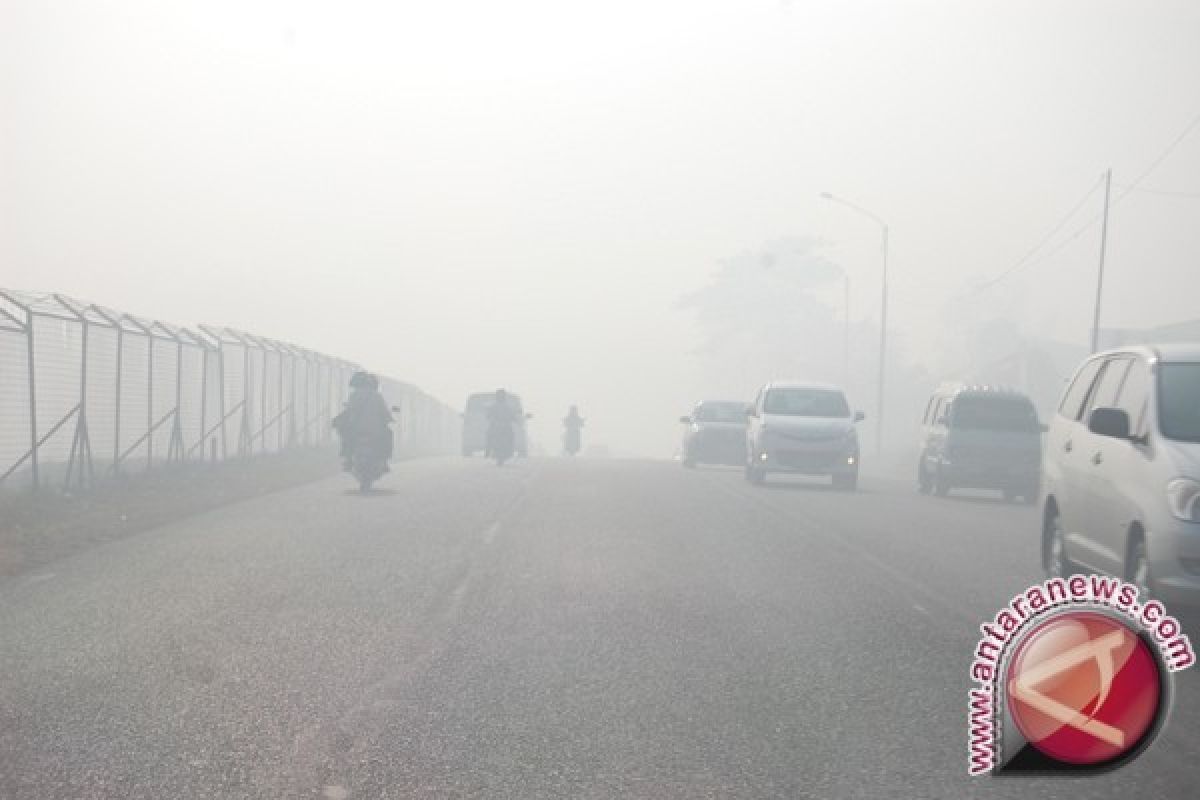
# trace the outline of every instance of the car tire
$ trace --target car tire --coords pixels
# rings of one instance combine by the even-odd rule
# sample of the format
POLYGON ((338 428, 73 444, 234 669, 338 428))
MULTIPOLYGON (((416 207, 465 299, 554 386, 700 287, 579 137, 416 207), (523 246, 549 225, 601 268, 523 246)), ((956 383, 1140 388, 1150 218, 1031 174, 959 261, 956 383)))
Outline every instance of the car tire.
POLYGON ((857 471, 851 473, 835 474, 832 478, 832 484, 834 489, 842 491, 854 491, 857 489, 858 475, 857 471))
POLYGON ((745 477, 748 482, 755 486, 762 486, 765 482, 766 475, 765 471, 749 464, 745 468, 745 477))
POLYGON ((689 469, 693 469, 697 466, 697 462, 689 456, 685 456, 682 460, 682 466, 689 469))
POLYGON ((932 482, 924 463, 923 457, 917 466, 917 488, 919 493, 924 494, 928 494, 933 490, 932 482))
POLYGON ((1062 529, 1060 516, 1057 509, 1051 508, 1045 513, 1043 525, 1043 565, 1049 578, 1064 578, 1074 574, 1075 569, 1066 552, 1065 535, 1062 529))
POLYGON ((951 490, 951 486, 940 465, 935 472, 933 480, 933 485, 934 493, 939 497, 946 497, 951 490))

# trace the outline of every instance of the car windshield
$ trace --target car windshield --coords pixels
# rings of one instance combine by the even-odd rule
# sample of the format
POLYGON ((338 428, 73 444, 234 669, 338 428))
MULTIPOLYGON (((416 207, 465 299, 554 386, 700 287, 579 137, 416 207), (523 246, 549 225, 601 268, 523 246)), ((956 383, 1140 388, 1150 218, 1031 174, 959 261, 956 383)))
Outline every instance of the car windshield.
POLYGON ((974 429, 1016 432, 1032 432, 1038 430, 1038 421, 1035 409, 1027 399, 1022 397, 968 396, 959 396, 952 404, 952 426, 959 429, 974 429))
POLYGON ((768 391, 765 402, 765 413, 774 414, 813 417, 848 417, 850 414, 848 405, 841 391, 828 389, 793 388, 777 388, 768 391))
POLYGON ((1161 431, 1166 438, 1191 442, 1200 442, 1200 364, 1164 364, 1159 367, 1159 419, 1161 431))
POLYGON ((703 422, 730 423, 745 423, 746 408, 745 404, 732 402, 721 402, 719 403, 706 403, 699 406, 694 415, 695 420, 703 422))

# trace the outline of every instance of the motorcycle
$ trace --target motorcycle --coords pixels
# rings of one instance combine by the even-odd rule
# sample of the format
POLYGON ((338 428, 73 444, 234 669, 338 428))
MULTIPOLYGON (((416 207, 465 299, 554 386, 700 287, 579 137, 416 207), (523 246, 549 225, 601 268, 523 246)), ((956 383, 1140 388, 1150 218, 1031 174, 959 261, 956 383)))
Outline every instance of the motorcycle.
POLYGON ((373 484, 384 474, 388 471, 387 457, 382 443, 376 439, 369 437, 360 437, 356 444, 351 461, 351 473, 358 483, 360 492, 365 494, 371 490, 373 484))
MULTIPOLYGON (((361 431, 352 431, 344 412, 333 419, 333 426, 343 440, 348 436, 354 437, 347 469, 356 479, 361 493, 368 493, 375 482, 389 470, 388 462, 393 453, 394 441, 394 432, 387 426, 379 436, 361 431)), ((390 412, 397 414, 401 411, 398 406, 391 406, 390 412)))
POLYGON ((495 459, 497 466, 501 466, 513 457, 515 448, 515 437, 512 424, 506 423, 491 423, 488 432, 488 444, 487 451, 489 456, 495 459))
POLYGON ((581 448, 581 430, 577 427, 568 427, 564 433, 564 450, 567 455, 573 456, 577 455, 581 448))

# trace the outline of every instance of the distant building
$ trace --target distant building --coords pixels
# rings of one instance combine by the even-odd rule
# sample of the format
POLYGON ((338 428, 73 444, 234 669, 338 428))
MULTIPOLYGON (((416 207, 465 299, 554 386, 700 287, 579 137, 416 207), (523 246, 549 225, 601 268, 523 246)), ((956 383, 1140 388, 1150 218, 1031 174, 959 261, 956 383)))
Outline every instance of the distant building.
POLYGON ((1140 329, 1132 328, 1100 328, 1098 339, 1099 348, 1103 350, 1118 347, 1140 344, 1193 342, 1200 341, 1200 319, 1167 324, 1153 328, 1140 329))
MULTIPOLYGON (((1090 353, 1086 346, 1041 339, 1026 338, 1011 352, 977 368, 967 379, 973 382, 1003 385, 1023 392, 1030 396, 1043 419, 1053 413, 1066 383, 1078 366, 1090 353)), ((1101 350, 1139 344, 1190 342, 1200 341, 1200 319, 1168 324, 1152 328, 1102 328, 1099 332, 1098 343, 1101 350)))

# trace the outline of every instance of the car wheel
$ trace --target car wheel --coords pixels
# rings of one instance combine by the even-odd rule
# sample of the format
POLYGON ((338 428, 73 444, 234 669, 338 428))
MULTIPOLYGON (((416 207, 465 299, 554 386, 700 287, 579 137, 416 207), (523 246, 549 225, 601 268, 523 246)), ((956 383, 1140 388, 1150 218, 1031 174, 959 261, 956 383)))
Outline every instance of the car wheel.
POLYGON ((934 493, 941 498, 947 496, 951 488, 948 478, 944 474, 940 464, 935 473, 933 481, 934 493))
POLYGON ((1152 582, 1144 538, 1139 530, 1134 532, 1126 561, 1126 579, 1136 587, 1143 602, 1152 595, 1152 582))
POLYGON ((684 468, 692 469, 697 466, 697 462, 693 459, 689 457, 684 457, 681 462, 684 468))
POLYGON ((929 475, 924 463, 924 458, 918 463, 917 474, 917 485, 918 491, 922 494, 929 494, 932 489, 932 483, 929 475))
POLYGON ((1061 523, 1060 517, 1056 509, 1049 509, 1044 522, 1043 538, 1044 546, 1043 562, 1048 576, 1052 578, 1065 578, 1074 573, 1074 567, 1067 555, 1065 541, 1065 536, 1061 523))
POLYGON ((764 484, 765 480, 765 471, 750 464, 745 467, 745 477, 748 482, 756 486, 760 486, 764 484))

